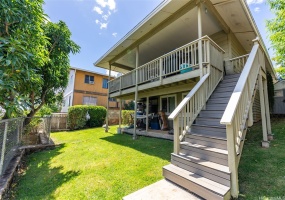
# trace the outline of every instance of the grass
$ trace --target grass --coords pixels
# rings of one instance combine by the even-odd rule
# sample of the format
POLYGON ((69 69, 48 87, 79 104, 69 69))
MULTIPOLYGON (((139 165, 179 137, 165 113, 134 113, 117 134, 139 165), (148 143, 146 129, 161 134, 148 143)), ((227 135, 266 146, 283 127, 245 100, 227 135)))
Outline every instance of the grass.
POLYGON ((267 149, 261 148, 262 132, 261 123, 255 124, 248 132, 243 150, 239 167, 239 180, 240 192, 239 199, 258 199, 262 200, 269 199, 285 199, 285 119, 272 119, 272 131, 274 135, 274 140, 270 142, 270 148, 267 149))
POLYGON ((53 140, 57 143, 61 143, 60 147, 53 150, 35 153, 27 157, 27 168, 24 173, 20 178, 15 188, 15 199, 27 200, 42 199, 110 199, 119 199, 143 187, 162 179, 162 166, 168 164, 170 159, 170 154, 173 150, 173 142, 165 140, 159 139, 141 137, 134 141, 131 136, 123 134, 115 134, 116 126, 110 128, 109 133, 105 133, 103 128, 89 129, 77 131, 52 133, 53 140))
MULTIPOLYGON (((134 141, 131 136, 127 135, 114 134, 116 127, 112 127, 109 133, 105 133, 103 128, 92 129, 70 132, 61 132, 52 134, 52 138, 58 143, 63 143, 58 149, 43 152, 35 153, 27 157, 27 170, 20 178, 15 190, 15 199, 93 199, 122 199, 122 197, 156 181, 162 179, 162 166, 168 164, 173 147, 172 141, 142 137, 134 141)), ((239 199, 256 199, 260 200, 267 199, 285 199, 285 119, 274 119, 272 122, 272 130, 274 134, 274 139, 270 144, 270 148, 267 149, 261 148, 262 132, 261 123, 257 123, 248 131, 239 167, 239 178, 240 192, 239 199)))

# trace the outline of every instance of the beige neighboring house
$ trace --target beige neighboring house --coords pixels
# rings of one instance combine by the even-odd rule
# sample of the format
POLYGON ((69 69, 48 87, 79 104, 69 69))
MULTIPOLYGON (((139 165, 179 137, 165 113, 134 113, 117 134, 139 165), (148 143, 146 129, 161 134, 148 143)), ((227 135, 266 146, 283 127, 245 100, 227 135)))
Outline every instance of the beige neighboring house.
MULTIPOLYGON (((61 112, 68 112, 68 107, 76 105, 95 105, 107 107, 108 91, 108 85, 109 77, 105 74, 103 74, 88 70, 72 67, 70 69, 68 85, 64 91, 64 99, 63 106, 61 112)), ((109 107, 113 109, 118 109, 118 104, 115 98, 109 98, 109 107)), ((111 81, 114 77, 110 77, 111 81)))
POLYGON ((239 192, 238 179, 238 168, 247 128, 253 125, 254 117, 262 118, 262 147, 269 147, 268 139, 272 138, 271 131, 270 115, 268 106, 266 73, 270 73, 275 80, 276 75, 266 48, 246 2, 242 0, 165 0, 97 61, 93 65, 125 74, 110 81, 108 93, 110 97, 122 100, 135 99, 137 114, 133 116, 137 126, 122 131, 133 134, 134 139, 139 135, 158 136, 174 140, 174 151, 171 155, 171 164, 163 167, 163 174, 165 178, 205 199, 227 199, 238 197, 239 192), (156 118, 157 114, 166 115, 169 119, 158 123, 156 118), (174 135, 169 135, 167 131, 159 130, 166 125, 168 129, 173 129, 174 135))

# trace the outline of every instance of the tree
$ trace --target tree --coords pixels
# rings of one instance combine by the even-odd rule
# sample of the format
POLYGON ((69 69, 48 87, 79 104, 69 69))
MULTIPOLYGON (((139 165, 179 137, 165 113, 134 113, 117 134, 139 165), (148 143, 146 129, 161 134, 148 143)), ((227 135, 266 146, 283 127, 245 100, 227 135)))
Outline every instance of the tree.
POLYGON ((0 106, 6 109, 5 118, 10 117, 22 110, 21 108, 26 98, 26 93, 19 91, 19 87, 32 80, 41 80, 41 76, 36 73, 35 69, 30 67, 31 64, 35 66, 42 66, 47 59, 46 43, 48 42, 43 34, 42 25, 45 20, 45 16, 42 8, 43 0, 39 0, 35 1, 31 0, 1 0, 0 3, 0 95, 0 106))
POLYGON ((275 18, 271 20, 267 21, 267 27, 269 31, 271 43, 275 50, 276 56, 272 59, 275 60, 282 68, 285 67, 285 36, 284 32, 285 22, 285 1, 281 0, 268 0, 271 9, 275 15, 275 18))
POLYGON ((57 102, 62 102, 62 94, 64 89, 68 83, 69 67, 70 69, 69 58, 70 53, 76 54, 75 53, 79 52, 80 48, 76 43, 71 40, 71 33, 67 26, 62 20, 57 23, 48 22, 43 25, 44 34, 49 42, 46 47, 48 52, 48 56, 49 60, 41 67, 34 66, 36 73, 42 77, 42 81, 36 80, 31 81, 29 88, 35 88, 31 90, 28 96, 28 100, 26 106, 30 111, 27 116, 32 117, 40 110, 42 106, 46 104, 51 105, 57 102))
POLYGON ((279 78, 284 79, 285 79, 285 67, 280 66, 276 68, 275 67, 275 71, 277 72, 279 78))

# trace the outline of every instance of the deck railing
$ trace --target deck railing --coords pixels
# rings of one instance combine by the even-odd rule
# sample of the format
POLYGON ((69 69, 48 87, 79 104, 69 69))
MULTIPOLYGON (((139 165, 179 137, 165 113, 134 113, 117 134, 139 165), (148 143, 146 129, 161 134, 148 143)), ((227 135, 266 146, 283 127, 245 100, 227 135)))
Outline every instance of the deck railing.
POLYGON ((178 154, 180 149, 180 143, 183 139, 186 133, 190 130, 191 126, 198 115, 205 105, 207 101, 218 84, 221 80, 223 76, 223 71, 215 67, 211 66, 210 65, 210 69, 207 74, 203 76, 200 80, 182 101, 171 114, 169 117, 169 119, 173 120, 174 134, 174 153, 178 154))
MULTIPOLYGON (((235 88, 224 113, 220 123, 226 125, 227 144, 228 152, 228 159, 229 167, 231 174, 231 193, 234 197, 238 195, 238 168, 239 160, 242 149, 243 143, 242 143, 247 124, 248 114, 252 108, 253 98, 258 78, 263 57, 262 52, 259 48, 259 44, 256 43, 248 57, 247 61, 243 68, 242 72, 235 88)), ((232 60, 238 60, 242 58, 240 58, 232 60)))
POLYGON ((241 73, 243 69, 243 67, 244 67, 249 56, 249 54, 245 54, 247 55, 240 56, 229 60, 231 62, 233 69, 234 72, 237 73, 241 73))
POLYGON ((135 86, 136 83, 141 84, 148 82, 161 81, 164 77, 175 74, 188 72, 194 70, 204 70, 199 68, 199 53, 203 54, 202 55, 202 65, 204 66, 210 63, 211 59, 211 65, 223 71, 223 58, 222 54, 225 52, 220 47, 207 36, 201 38, 189 43, 170 52, 147 63, 118 78, 113 80, 109 82, 109 93, 119 91, 126 88, 135 86), (135 79, 136 71, 138 71, 138 80, 135 79), (201 42, 201 49, 199 49, 199 42, 201 42))

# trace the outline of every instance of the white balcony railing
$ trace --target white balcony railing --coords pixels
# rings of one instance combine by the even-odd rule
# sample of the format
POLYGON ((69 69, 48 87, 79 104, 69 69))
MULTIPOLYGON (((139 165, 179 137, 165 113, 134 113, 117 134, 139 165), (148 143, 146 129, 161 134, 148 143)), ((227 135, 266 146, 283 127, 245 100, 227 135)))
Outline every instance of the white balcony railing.
POLYGON ((176 74, 189 72, 193 70, 204 70, 199 68, 199 54, 201 51, 202 57, 202 65, 209 64, 211 60, 211 65, 223 71, 223 57, 222 55, 224 52, 220 47, 207 36, 201 38, 189 43, 170 52, 147 63, 120 77, 109 82, 109 92, 111 93, 115 92, 131 87, 135 86, 137 84, 143 84, 148 82, 161 81, 165 77, 176 74), (136 70, 138 73, 138 80, 136 80, 136 70), (201 49, 199 49, 199 42, 201 42, 201 49))

